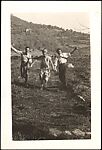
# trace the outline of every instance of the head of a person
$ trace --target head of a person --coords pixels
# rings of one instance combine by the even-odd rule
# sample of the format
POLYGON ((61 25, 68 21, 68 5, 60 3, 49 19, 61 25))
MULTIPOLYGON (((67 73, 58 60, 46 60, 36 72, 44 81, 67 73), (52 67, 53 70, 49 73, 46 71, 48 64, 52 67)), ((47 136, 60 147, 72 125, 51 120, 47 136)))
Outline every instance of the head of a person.
POLYGON ((47 50, 46 48, 42 50, 43 57, 44 56, 46 56, 48 51, 47 50))
POLYGON ((26 54, 29 53, 30 49, 31 48, 27 47, 26 46, 25 51, 26 54))
POLYGON ((56 51, 59 56, 62 52, 62 51, 59 47, 56 51))

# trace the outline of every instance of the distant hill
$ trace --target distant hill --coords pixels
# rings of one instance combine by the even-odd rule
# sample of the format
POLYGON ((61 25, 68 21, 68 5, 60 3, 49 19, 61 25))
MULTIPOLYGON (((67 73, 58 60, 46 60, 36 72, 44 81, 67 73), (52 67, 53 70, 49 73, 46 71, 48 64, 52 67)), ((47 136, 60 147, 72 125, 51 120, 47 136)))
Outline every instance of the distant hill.
POLYGON ((73 48, 71 47, 77 46, 83 48, 87 47, 88 48, 84 51, 88 53, 89 53, 90 41, 90 35, 88 34, 83 33, 74 31, 72 30, 65 30, 56 26, 47 25, 39 24, 33 24, 35 23, 25 21, 14 16, 11 16, 11 41, 12 45, 14 42, 15 47, 22 50, 26 47, 24 46, 28 46, 32 49, 39 49, 45 47, 51 52, 53 52, 59 47, 63 49, 65 51, 69 51, 73 48))

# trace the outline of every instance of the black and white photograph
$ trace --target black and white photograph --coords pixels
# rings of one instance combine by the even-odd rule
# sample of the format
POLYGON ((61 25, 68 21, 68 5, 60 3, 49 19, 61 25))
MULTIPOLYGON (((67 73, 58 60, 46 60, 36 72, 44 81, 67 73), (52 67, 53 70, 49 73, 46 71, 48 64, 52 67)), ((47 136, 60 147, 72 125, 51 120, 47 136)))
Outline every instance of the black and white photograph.
MULTIPOLYGON (((55 11, 55 6, 51 5, 54 9, 50 11, 46 10, 46 4, 42 11, 32 11, 33 7, 31 7, 31 12, 29 7, 29 11, 23 10, 18 8, 18 9, 14 11, 13 5, 11 5, 13 9, 9 13, 9 36, 9 50, 7 49, 4 51, 9 51, 9 60, 4 64, 9 66, 9 70, 10 80, 6 82, 6 79, 4 84, 10 83, 8 88, 10 92, 10 96, 9 105, 11 115, 6 121, 10 119, 10 123, 9 125, 10 129, 9 132, 12 142, 25 142, 56 141, 62 142, 67 141, 71 142, 73 149, 74 147, 72 142, 86 141, 87 142, 93 139, 92 132, 94 132, 92 128, 93 126, 92 120, 93 115, 95 116, 93 108, 94 108, 93 104, 100 107, 100 97, 94 101, 92 93, 96 92, 92 85, 93 79, 95 79, 92 74, 92 65, 98 62, 97 60, 93 62, 92 60, 93 56, 92 47, 92 40, 93 33, 92 28, 91 18, 93 15, 90 11, 74 10, 70 11, 62 10, 55 11), (98 105, 95 104, 97 100, 98 105), (47 11, 43 11, 44 9, 47 11)), ((96 55, 94 52, 94 58, 98 54, 100 53, 96 49, 96 55)), ((36 10, 36 7, 32 2, 32 5, 36 10)), ((43 4, 37 6, 43 7, 44 2, 43 4)), ((100 108, 97 108, 100 113, 100 108)), ((98 71, 94 69, 95 73, 98 71)), ((8 101, 6 105, 7 108, 8 101)), ((7 112, 6 110, 5 116, 7 112)), ((99 13, 100 16, 100 10, 99 13)))
POLYGON ((11 77, 12 99, 12 132, 13 140, 40 140, 44 139, 48 140, 57 139, 91 139, 91 104, 90 65, 90 37, 89 14, 83 13, 38 13, 28 14, 24 14, 12 14, 11 17, 11 59, 11 77), (26 21, 17 16, 19 16, 26 18, 31 19, 32 22, 26 21), (72 26, 79 26, 79 31, 75 31, 72 26), (67 28, 67 26, 71 24, 72 28, 67 28), (66 26, 65 30, 64 26, 66 26))

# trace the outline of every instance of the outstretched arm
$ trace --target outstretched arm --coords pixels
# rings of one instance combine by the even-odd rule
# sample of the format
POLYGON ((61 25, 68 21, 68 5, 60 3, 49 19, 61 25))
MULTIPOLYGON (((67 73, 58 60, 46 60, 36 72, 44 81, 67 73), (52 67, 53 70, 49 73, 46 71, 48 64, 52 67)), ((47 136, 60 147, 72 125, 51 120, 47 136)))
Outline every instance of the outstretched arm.
POLYGON ((18 54, 22 54, 22 51, 17 50, 17 49, 12 46, 11 45, 11 49, 18 54))
POLYGON ((35 63, 36 61, 41 59, 41 56, 34 56, 36 57, 32 56, 33 63, 32 61, 31 68, 35 63))
POLYGON ((35 64, 36 60, 32 60, 34 61, 31 63, 31 67, 35 64))

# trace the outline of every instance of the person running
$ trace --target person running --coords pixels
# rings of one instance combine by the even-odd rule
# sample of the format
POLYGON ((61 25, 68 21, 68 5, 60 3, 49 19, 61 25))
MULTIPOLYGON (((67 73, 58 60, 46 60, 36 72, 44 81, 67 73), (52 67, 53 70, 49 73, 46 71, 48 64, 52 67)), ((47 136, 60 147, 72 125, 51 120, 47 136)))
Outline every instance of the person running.
POLYGON ((19 50, 18 50, 12 46, 11 45, 11 49, 18 54, 22 55, 21 56, 21 62, 20 69, 21 77, 25 79, 25 84, 27 84, 28 78, 29 77, 28 70, 30 66, 31 68, 32 61, 32 57, 30 53, 30 48, 28 47, 26 47, 24 52, 23 52, 19 50))
POLYGON ((38 56, 36 56, 33 58, 41 62, 40 67, 40 71, 39 75, 41 84, 41 90, 42 90, 47 87, 47 85, 50 75, 50 65, 51 65, 53 70, 54 70, 54 66, 51 58, 48 54, 48 53, 47 49, 43 49, 42 51, 42 55, 38 56))
POLYGON ((71 58, 71 54, 76 50, 76 46, 75 49, 70 53, 63 53, 61 49, 59 47, 56 51, 58 55, 59 56, 56 56, 54 63, 55 69, 55 71, 58 65, 59 73, 59 78, 64 88, 65 86, 66 88, 66 70, 67 66, 66 68, 67 64, 67 61, 70 56, 71 58))

